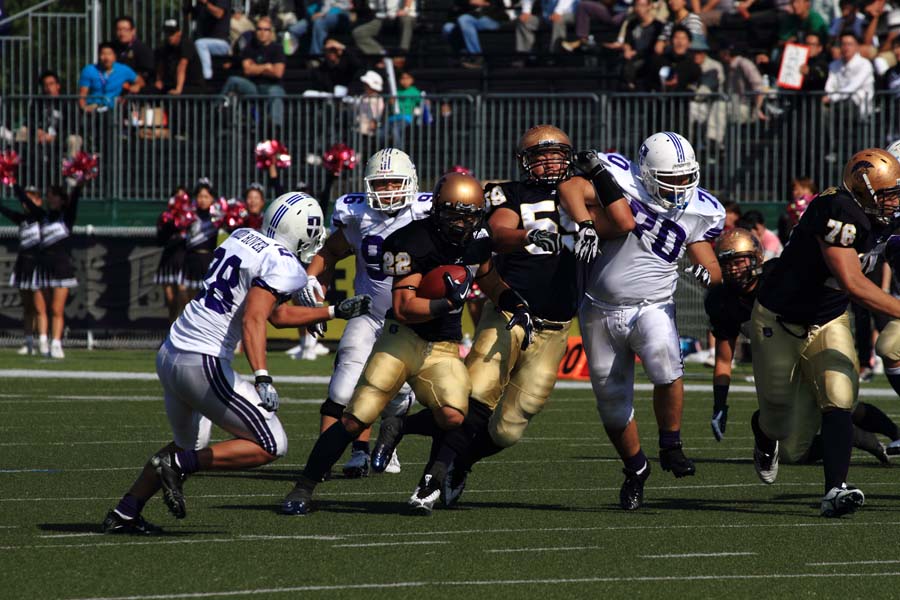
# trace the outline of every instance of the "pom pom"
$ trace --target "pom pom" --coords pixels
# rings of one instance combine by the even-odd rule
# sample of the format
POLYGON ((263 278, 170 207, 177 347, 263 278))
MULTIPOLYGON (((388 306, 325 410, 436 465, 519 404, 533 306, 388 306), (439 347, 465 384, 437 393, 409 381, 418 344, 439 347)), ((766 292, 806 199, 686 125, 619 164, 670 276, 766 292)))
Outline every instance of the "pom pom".
POLYGON ((792 225, 795 226, 798 224, 800 219, 808 207, 813 197, 812 195, 804 194, 795 198, 787 207, 787 213, 792 225))
POLYGON ((64 160, 62 173, 64 177, 73 179, 80 184, 94 179, 99 175, 99 166, 97 156, 81 151, 72 158, 64 160))
POLYGON ((18 154, 15 151, 11 150, 6 152, 0 153, 0 184, 5 185, 13 185, 16 183, 17 179, 16 173, 20 162, 18 154))
POLYGON ((322 156, 322 164, 328 172, 335 176, 340 176, 343 169, 354 169, 357 163, 357 159, 356 152, 344 143, 338 143, 329 148, 322 156))
POLYGON ((276 168, 286 168, 291 166, 291 157, 287 149, 282 143, 277 140, 267 140, 257 144, 255 149, 256 165, 258 169, 267 169, 274 164, 276 168))
POLYGON ((249 213, 245 203, 238 199, 230 199, 227 204, 223 223, 223 227, 229 231, 233 231, 239 228, 247 226, 246 223, 249 213))

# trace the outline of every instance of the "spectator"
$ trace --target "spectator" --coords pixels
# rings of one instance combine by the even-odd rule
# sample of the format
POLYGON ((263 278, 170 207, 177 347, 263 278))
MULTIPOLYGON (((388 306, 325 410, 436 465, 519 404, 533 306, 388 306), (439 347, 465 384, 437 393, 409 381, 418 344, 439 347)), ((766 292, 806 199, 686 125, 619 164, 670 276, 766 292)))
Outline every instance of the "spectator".
POLYGON ((563 49, 570 52, 589 44, 591 21, 597 21, 608 26, 619 26, 627 16, 627 12, 614 12, 615 0, 580 0, 575 11, 575 28, 576 40, 562 42, 563 49))
POLYGON ((861 117, 867 116, 872 110, 872 101, 874 94, 874 72, 871 62, 860 55, 859 50, 860 44, 858 38, 851 33, 843 33, 840 38, 840 58, 831 62, 825 86, 826 95, 822 99, 823 104, 834 106, 849 102, 853 104, 861 117))
POLYGON ((79 107, 86 112, 92 112, 99 109, 106 110, 114 107, 116 98, 129 91, 130 87, 138 78, 137 74, 128 66, 116 62, 116 54, 115 47, 110 42, 104 42, 99 45, 98 51, 99 59, 98 63, 85 66, 82 70, 79 80, 79 107))
POLYGON ((369 70, 360 79, 365 89, 363 96, 359 99, 357 107, 357 123, 360 134, 372 137, 378 130, 384 113, 385 104, 381 94, 383 90, 383 79, 377 72, 369 70))
POLYGON ((191 94, 202 94, 206 92, 206 82, 203 76, 199 55, 194 44, 189 37, 183 35, 177 20, 169 19, 164 22, 163 32, 166 42, 156 51, 156 74, 154 88, 158 91, 172 95, 191 94))
POLYGON ((481 68, 484 62, 478 32, 497 30, 502 22, 507 21, 508 17, 502 0, 456 0, 455 12, 457 16, 443 25, 443 33, 458 54, 464 48, 465 54, 461 62, 462 66, 466 68, 481 68), (462 39, 462 46, 458 43, 462 39))
POLYGON ((738 203, 734 201, 723 201, 723 207, 725 210, 725 223, 723 228, 723 232, 726 232, 736 227, 738 221, 741 217, 741 210, 738 203))
POLYGON ((840 0, 840 9, 841 15, 832 20, 829 29, 829 37, 836 40, 843 31, 852 31, 857 37, 862 38, 864 33, 865 25, 865 19, 863 15, 859 13, 856 0, 840 0))
POLYGON ((349 87, 358 81, 358 75, 362 68, 362 63, 353 52, 348 51, 345 45, 334 39, 330 39, 325 42, 323 61, 314 74, 316 82, 316 89, 339 96, 346 95, 349 87))
POLYGON ((886 34, 880 45, 876 61, 881 62, 885 70, 899 63, 898 62, 893 51, 893 41, 900 36, 900 8, 895 8, 888 13, 886 20, 886 34))
POLYGON ((778 234, 779 240, 783 245, 787 244, 791 231, 796 224, 809 204, 819 191, 814 182, 809 177, 800 177, 793 180, 791 184, 791 191, 792 197, 785 212, 783 212, 779 218, 778 227, 778 234))
POLYGON ((780 20, 778 30, 778 38, 781 45, 787 42, 797 42, 804 39, 808 33, 816 33, 826 37, 829 32, 828 24, 822 16, 811 8, 811 0, 791 0, 791 5, 794 13, 783 15, 780 20))
MULTIPOLYGON (((565 40, 568 26, 576 22, 575 10, 576 0, 545 0, 541 3, 542 13, 540 17, 533 14, 535 0, 522 0, 521 9, 516 25, 516 36, 515 49, 518 54, 527 54, 531 53, 536 40, 536 34, 542 22, 548 22, 551 28, 551 33, 549 49, 553 53, 559 48, 559 44, 565 40)), ((590 17, 586 17, 586 23, 584 27, 584 37, 586 42, 590 24, 590 17)), ((590 0, 580 0, 579 9, 587 3, 594 3, 590 0)), ((621 23, 624 18, 624 12, 615 24, 621 23)), ((576 26, 576 33, 581 37, 580 31, 576 26)))
POLYGON ((804 77, 802 90, 809 92, 820 92, 824 90, 825 85, 828 74, 830 59, 825 51, 824 38, 819 34, 811 33, 806 36, 805 42, 809 49, 807 64, 802 65, 800 69, 804 77))
POLYGON ((649 64, 655 43, 662 32, 664 26, 662 22, 656 19, 653 14, 650 0, 635 0, 632 14, 623 24, 616 41, 605 45, 608 49, 620 52, 625 62, 623 68, 623 77, 625 89, 629 91, 635 90, 639 80, 645 77, 645 71, 649 64))
POLYGON ((715 28, 721 26, 723 21, 740 22, 744 17, 738 14, 738 7, 740 3, 733 0, 706 0, 704 3, 699 0, 691 0, 691 11, 699 16, 705 28, 715 28))
POLYGON ((755 118, 761 120, 767 120, 763 107, 766 92, 761 73, 754 62, 739 54, 735 46, 728 46, 720 50, 720 58, 726 69, 726 83, 725 90, 730 96, 733 107, 732 112, 739 124, 747 124, 755 118))
POLYGON ((274 42, 275 33, 271 17, 262 17, 257 21, 255 38, 245 49, 241 55, 241 67, 243 76, 229 76, 223 90, 223 94, 251 95, 265 95, 271 98, 269 105, 274 125, 279 128, 283 126, 285 89, 280 85, 284 74, 286 60, 281 45, 274 42))
POLYGON ((330 32, 348 29, 350 24, 350 11, 352 7, 352 0, 322 0, 321 4, 317 7, 317 11, 311 14, 312 30, 309 54, 314 55, 319 55, 323 54, 324 44, 330 32))
POLYGON ((247 33, 251 38, 255 29, 255 25, 246 14, 243 2, 237 1, 232 3, 232 8, 229 23, 229 44, 233 49, 237 43, 238 51, 243 51, 243 45, 238 42, 245 38, 247 33))
POLYGON ((131 93, 137 93, 154 78, 154 59, 152 50, 137 38, 134 20, 129 16, 119 16, 115 21, 116 37, 118 43, 117 52, 117 62, 126 65, 142 78, 132 86, 131 93))
POLYGON ((680 92, 693 91, 699 83, 701 74, 700 67, 696 64, 690 51, 692 36, 691 32, 684 26, 678 25, 673 30, 671 34, 671 47, 664 54, 654 56, 652 61, 653 67, 648 74, 646 84, 648 89, 666 92, 680 92))
POLYGON ((763 248, 764 260, 768 260, 780 256, 782 252, 783 248, 782 244, 777 235, 766 228, 763 214, 757 210, 751 210, 743 214, 736 226, 752 231, 759 240, 763 248))
POLYGON ((900 37, 893 39, 892 45, 892 49, 897 61, 897 63, 886 72, 884 79, 885 90, 890 91, 895 100, 900 100, 900 37))
POLYGON ((706 139, 709 143, 707 151, 707 163, 713 163, 718 160, 719 154, 723 149, 725 133, 727 124, 727 104, 720 95, 724 91, 725 81, 724 67, 720 62, 709 56, 709 47, 706 39, 701 37, 692 41, 691 48, 695 62, 700 69, 701 74, 697 90, 698 96, 690 103, 690 120, 692 125, 705 126, 706 139))
POLYGON ((399 88, 397 92, 395 113, 389 116, 388 121, 391 126, 391 131, 393 138, 391 145, 402 149, 405 145, 404 132, 408 126, 413 123, 417 108, 422 104, 422 92, 414 85, 415 81, 411 73, 404 71, 400 75, 398 82, 399 88))
POLYGON ((227 8, 229 0, 196 0, 191 13, 195 23, 195 45, 201 61, 203 77, 208 80, 213 77, 212 56, 226 56, 230 54, 231 48, 229 43, 230 29, 230 16, 227 8))
POLYGON ((669 20, 666 24, 656 44, 656 53, 660 55, 665 51, 665 47, 670 41, 676 26, 681 26, 689 31, 692 39, 698 36, 705 36, 706 32, 702 22, 698 15, 689 11, 687 7, 686 0, 668 0, 668 6, 670 11, 669 20))
POLYGON ((393 23, 400 28, 400 49, 405 55, 410 50, 414 26, 417 17, 415 0, 369 0, 367 14, 372 18, 367 22, 357 25, 352 31, 352 35, 356 44, 364 55, 385 55, 385 50, 376 38, 386 21, 393 23))
POLYGON ((43 147, 42 155, 45 161, 58 162, 58 157, 53 157, 56 146, 64 136, 66 141, 66 156, 72 157, 82 149, 83 139, 80 135, 72 134, 65 136, 63 132, 63 105, 59 98, 61 91, 61 85, 57 74, 53 71, 48 70, 41 74, 39 80, 43 95, 37 102, 36 115, 38 124, 35 134, 35 141, 43 147))

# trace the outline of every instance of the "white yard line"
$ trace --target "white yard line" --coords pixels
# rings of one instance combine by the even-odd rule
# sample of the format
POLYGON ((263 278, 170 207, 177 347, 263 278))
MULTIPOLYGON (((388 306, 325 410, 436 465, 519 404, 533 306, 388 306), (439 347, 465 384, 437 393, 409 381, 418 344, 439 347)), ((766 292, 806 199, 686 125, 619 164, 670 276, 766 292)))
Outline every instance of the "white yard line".
POLYGON ((513 553, 528 552, 526 553, 537 552, 564 551, 575 551, 601 549, 609 549, 609 546, 572 546, 570 547, 547 547, 523 548, 487 549, 483 552, 492 553, 513 553))
POLYGON ((684 553, 668 554, 646 555, 639 555, 639 558, 652 559, 687 558, 704 557, 721 557, 744 556, 754 556, 758 554, 755 552, 719 552, 715 553, 684 553))
POLYGON ((353 548, 376 547, 395 546, 418 545, 448 544, 452 542, 441 540, 424 540, 420 541, 392 542, 359 543, 345 544, 335 544, 330 547, 337 548, 353 548))
POLYGON ((806 563, 807 566, 834 566, 857 565, 882 564, 896 564, 900 563, 900 560, 866 560, 862 561, 855 561, 833 562, 826 562, 806 563))
POLYGON ((799 579, 831 577, 860 577, 864 578, 885 577, 900 577, 900 572, 882 572, 878 573, 780 573, 753 575, 747 574, 695 575, 624 577, 545 578, 535 579, 477 580, 447 581, 443 580, 329 585, 309 585, 286 587, 194 592, 171 594, 163 594, 83 598, 78 600, 168 600, 172 599, 283 594, 295 594, 299 592, 395 589, 433 587, 437 588, 449 586, 460 587, 493 587, 605 583, 680 582, 728 580, 789 579, 799 579))

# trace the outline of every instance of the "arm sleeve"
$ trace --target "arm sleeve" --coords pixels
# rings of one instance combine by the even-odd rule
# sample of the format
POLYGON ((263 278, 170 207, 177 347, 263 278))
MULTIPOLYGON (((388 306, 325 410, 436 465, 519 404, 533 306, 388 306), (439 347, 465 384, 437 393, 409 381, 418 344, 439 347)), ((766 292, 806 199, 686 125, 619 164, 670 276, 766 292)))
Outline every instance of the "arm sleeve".
POLYGON ((67 226, 71 231, 77 217, 78 204, 81 196, 81 186, 76 186, 69 195, 69 200, 65 209, 64 218, 67 226))
POLYGON ((276 251, 268 252, 264 258, 258 275, 252 280, 252 286, 264 288, 274 294, 279 302, 286 301, 297 291, 303 288, 307 282, 307 275, 304 269, 297 259, 289 252, 279 247, 276 251))

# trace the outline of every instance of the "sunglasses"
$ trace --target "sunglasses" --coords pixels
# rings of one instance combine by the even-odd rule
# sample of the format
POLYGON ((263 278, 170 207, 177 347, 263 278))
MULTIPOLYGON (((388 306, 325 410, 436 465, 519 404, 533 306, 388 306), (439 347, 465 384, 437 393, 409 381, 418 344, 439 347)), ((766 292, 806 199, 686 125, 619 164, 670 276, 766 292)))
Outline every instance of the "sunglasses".
POLYGON ((256 31, 272 31, 272 28, 268 28, 258 27, 257 26, 256 31))

